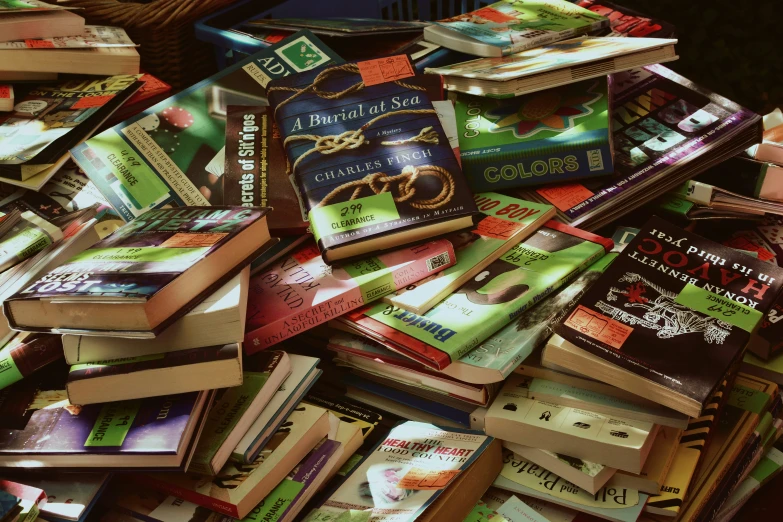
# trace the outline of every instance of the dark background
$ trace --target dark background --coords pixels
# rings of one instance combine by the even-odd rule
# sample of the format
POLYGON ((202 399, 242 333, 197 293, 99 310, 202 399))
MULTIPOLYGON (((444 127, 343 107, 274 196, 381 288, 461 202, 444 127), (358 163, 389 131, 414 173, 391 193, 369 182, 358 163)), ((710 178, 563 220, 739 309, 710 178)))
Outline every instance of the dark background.
POLYGON ((649 16, 665 20, 676 26, 677 49, 680 59, 665 65, 695 82, 716 92, 760 114, 771 112, 776 107, 783 107, 783 0, 613 0, 616 4, 629 7, 649 16))

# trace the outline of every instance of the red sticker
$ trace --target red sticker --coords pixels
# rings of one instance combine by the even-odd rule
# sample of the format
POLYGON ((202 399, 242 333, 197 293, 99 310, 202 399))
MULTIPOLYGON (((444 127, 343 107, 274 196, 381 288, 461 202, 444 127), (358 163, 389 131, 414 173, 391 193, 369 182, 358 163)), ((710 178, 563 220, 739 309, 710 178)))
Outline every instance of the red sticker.
MULTIPOLYGON (((480 9, 473 12, 472 14, 481 18, 497 23, 503 23, 507 22, 516 21, 517 18, 509 15, 491 7, 485 7, 480 9)), ((457 17, 458 19, 461 17, 457 17)))
POLYGON ((96 107, 100 107, 106 104, 114 95, 109 95, 107 96, 96 96, 86 97, 82 98, 71 107, 74 109, 83 109, 96 107))
POLYGON ((292 254, 292 257, 301 265, 312 259, 320 256, 320 253, 315 245, 308 245, 302 248, 301 248, 292 254))
POLYGON ((475 231, 482 236, 503 240, 509 240, 516 232, 525 226, 521 223, 508 221, 492 216, 487 216, 478 223, 475 231))
POLYGON ((601 342, 615 349, 619 350, 633 331, 633 328, 617 321, 600 313, 580 305, 579 305, 563 324, 577 331, 601 342))
POLYGON ((29 39, 25 41, 25 46, 29 48, 54 48, 55 46, 53 42, 46 40, 35 40, 29 39))
POLYGON ((723 244, 727 246, 741 250, 753 251, 758 253, 758 259, 765 262, 774 258, 775 254, 764 248, 751 242, 746 238, 739 236, 726 240, 723 244))
POLYGON ((567 184, 565 185, 560 185, 547 188, 538 189, 537 192, 561 211, 566 211, 581 203, 595 194, 581 184, 567 184))
POLYGON ((10 98, 11 96, 11 90, 10 86, 6 85, 0 85, 0 98, 10 98))
POLYGON ((370 86, 411 77, 415 74, 407 55, 396 55, 394 56, 381 58, 359 62, 357 64, 365 86, 370 86))

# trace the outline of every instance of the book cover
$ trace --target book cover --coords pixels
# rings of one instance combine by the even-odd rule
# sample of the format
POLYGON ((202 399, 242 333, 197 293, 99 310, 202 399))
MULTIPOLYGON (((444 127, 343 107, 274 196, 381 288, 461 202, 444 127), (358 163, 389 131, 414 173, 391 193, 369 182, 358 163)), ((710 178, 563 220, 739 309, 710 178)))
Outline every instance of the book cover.
POLYGON ((307 516, 306 522, 333 520, 361 511, 364 517, 380 521, 410 522, 419 517, 458 477, 469 472, 468 468, 480 456, 494 439, 483 434, 467 430, 442 429, 430 424, 409 421, 395 427, 372 449, 361 463, 347 476, 342 485, 307 516))
POLYGON ((302 197, 310 226, 320 249, 328 261, 392 247, 390 235, 402 234, 396 246, 469 226, 477 210, 471 194, 425 87, 427 80, 415 77, 407 56, 399 55, 383 62, 373 61, 346 64, 284 77, 269 83, 269 98, 291 168, 302 197), (336 97, 323 92, 337 92, 336 97))
POLYGON ((754 331, 748 344, 748 351, 766 361, 771 361, 783 348, 783 310, 783 296, 778 296, 771 308, 767 311, 759 325, 758 330, 754 331))
POLYGON ((182 499, 235 518, 245 518, 274 488, 329 431, 328 413, 320 408, 301 403, 291 414, 285 423, 265 446, 259 456, 249 465, 228 462, 214 478, 190 473, 167 473, 133 476, 136 481, 182 499))
POLYGON ((93 507, 111 477, 110 473, 101 472, 99 473, 48 473, 44 476, 37 474, 25 475, 19 478, 27 485, 42 489, 46 494, 48 501, 40 508, 41 516, 51 522, 83 522, 93 507))
POLYGON ((0 490, 0 517, 4 518, 15 510, 19 504, 21 499, 3 490, 0 490))
POLYGON ((245 352, 250 354, 273 345, 408 285, 454 264, 456 260, 453 246, 449 241, 442 239, 347 263, 341 267, 330 268, 323 260, 313 241, 308 241, 290 255, 277 260, 260 273, 252 277, 250 282, 246 323, 245 352))
POLYGON ((62 357, 62 344, 60 336, 42 335, 31 338, 19 334, 0 349, 0 390, 24 378, 39 369, 62 357))
POLYGON ((376 339, 391 341, 395 350, 434 369, 442 370, 466 354, 495 332, 541 301, 557 288, 569 282, 611 248, 611 240, 551 221, 521 243, 515 246, 443 301, 421 316, 390 305, 379 304, 360 309, 343 316, 341 320, 376 339))
MULTIPOLYGON (((37 519, 41 509, 47 502, 47 494, 42 489, 23 483, 2 479, 0 482, 0 492, 15 497, 19 500, 19 511, 14 515, 6 519, 9 522, 32 522, 37 519)), ((0 510, 4 509, 0 506, 0 510)))
POLYGON ((457 259, 456 264, 418 282, 414 282, 383 299, 387 303, 422 315, 455 290, 468 279, 522 240, 531 235, 554 214, 553 206, 541 205, 491 192, 477 194, 473 197, 482 215, 472 231, 462 231, 453 233, 446 237, 453 245, 457 259))
MULTIPOLYGON (((474 11, 434 22, 437 26, 454 31, 488 45, 499 48, 500 54, 507 55, 528 49, 539 47, 548 43, 602 29, 609 25, 608 18, 562 0, 531 1, 527 0, 503 0, 474 11)), ((425 28, 425 39, 429 32, 425 28)))
POLYGON ((218 165, 212 174, 223 175, 224 204, 248 207, 258 206, 274 208, 268 219, 271 234, 300 235, 306 233, 309 224, 302 217, 299 207, 298 198, 286 175, 286 159, 279 132, 267 107, 229 105, 227 109, 225 159, 224 165, 218 165))
POLYGON ((358 406, 338 397, 334 397, 326 395, 319 391, 318 393, 310 393, 305 396, 305 401, 328 410, 336 415, 340 420, 360 427, 363 438, 367 438, 380 423, 383 419, 382 415, 374 411, 358 406))
POLYGON ((661 19, 649 17, 625 6, 604 0, 576 0, 577 5, 609 19, 611 31, 607 36, 617 37, 621 36, 637 38, 641 37, 660 38, 672 38, 675 33, 675 26, 661 19))
POLYGON ((728 522, 751 497, 759 489, 779 474, 783 468, 783 452, 776 447, 772 447, 766 452, 761 460, 755 465, 750 473, 738 486, 731 494, 728 498, 715 519, 720 522, 728 522))
MULTIPOLYGON (((90 248, 77 255, 4 301, 5 313, 11 323, 16 324, 9 303, 14 301, 75 298, 134 303, 150 300, 155 294, 187 272, 189 268, 213 254, 248 227, 263 219, 269 209, 233 207, 186 207, 177 209, 165 209, 150 211, 145 216, 125 225, 90 248)), ((170 324, 190 310, 184 307, 165 322, 170 324)), ((224 279, 232 278, 241 267, 230 268, 224 279)), ((220 287, 222 283, 213 286, 204 297, 220 287)), ((161 324, 160 332, 169 324, 161 324)))
POLYGON ((292 74, 331 63, 338 63, 342 60, 309 31, 302 31, 233 65, 105 131, 71 150, 74 159, 127 222, 148 210, 170 205, 183 206, 223 205, 223 181, 205 168, 225 144, 226 112, 228 105, 266 105, 266 86, 272 78, 292 74))
POLYGON ((470 187, 475 191, 499 190, 577 180, 613 173, 612 142, 610 123, 608 76, 597 79, 583 81, 525 95, 501 100, 459 93, 456 100, 456 111, 462 167, 470 187))
MULTIPOLYGON (((760 117, 735 103, 699 86, 660 64, 612 75, 612 130, 614 146, 614 175, 607 179, 542 188, 526 193, 526 197, 554 204, 559 210, 559 218, 574 225, 593 229, 607 219, 606 215, 619 207, 625 212, 634 197, 653 199, 702 171, 706 166, 703 157, 709 156, 711 163, 735 155, 734 147, 741 149, 744 139, 755 140, 760 117)), ((624 38, 626 42, 636 39, 624 38)))
POLYGON ((159 78, 142 70, 139 74, 143 74, 139 80, 143 83, 142 87, 131 96, 110 118, 105 125, 109 126, 114 126, 146 109, 163 99, 173 89, 170 85, 159 78))
POLYGON ((218 473, 227 459, 230 452, 223 451, 225 458, 219 458, 218 454, 231 438, 230 449, 234 448, 237 440, 244 434, 238 425, 242 422, 246 427, 249 423, 245 416, 255 416, 263 410, 279 385, 290 372, 290 362, 286 352, 270 351, 251 357, 246 357, 243 364, 241 385, 222 389, 217 392, 214 404, 210 410, 202 433, 198 441, 193 457, 186 470, 187 472, 213 476, 218 473))
POLYGON ((582 297, 574 310, 556 329, 557 333, 583 350, 627 371, 663 386, 699 404, 704 404, 741 354, 753 330, 773 303, 781 288, 783 272, 776 267, 678 228, 659 218, 653 216, 601 277, 582 297))
POLYGON ((4 138, 0 144, 0 175, 12 180, 25 181, 55 164, 62 163, 69 150, 94 131, 99 124, 140 88, 139 75, 119 75, 96 79, 71 79, 52 85, 43 84, 23 91, 12 112, 0 116, 0 125, 4 138))

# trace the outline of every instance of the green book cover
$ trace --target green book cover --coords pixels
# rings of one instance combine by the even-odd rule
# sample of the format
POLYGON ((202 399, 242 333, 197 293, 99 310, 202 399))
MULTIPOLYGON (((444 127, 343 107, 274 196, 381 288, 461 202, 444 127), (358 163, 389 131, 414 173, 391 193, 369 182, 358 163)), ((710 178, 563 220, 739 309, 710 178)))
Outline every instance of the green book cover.
POLYGON ((572 279, 612 248, 611 240, 551 221, 492 263, 443 301, 421 316, 390 305, 378 304, 347 314, 346 320, 354 323, 361 329, 370 330, 393 343, 405 354, 440 371, 466 354, 484 340, 572 279))
POLYGON ((455 108, 462 166, 470 187, 475 191, 497 190, 587 178, 613 173, 609 110, 609 91, 607 77, 570 84, 513 98, 497 99, 461 94, 457 95, 455 108))

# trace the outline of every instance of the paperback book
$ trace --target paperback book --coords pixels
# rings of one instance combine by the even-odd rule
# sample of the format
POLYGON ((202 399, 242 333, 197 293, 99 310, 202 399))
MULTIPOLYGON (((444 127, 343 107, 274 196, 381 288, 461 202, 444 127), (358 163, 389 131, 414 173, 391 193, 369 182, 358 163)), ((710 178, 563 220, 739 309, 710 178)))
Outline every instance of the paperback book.
POLYGON ((475 191, 496 190, 578 180, 613 173, 612 142, 610 123, 608 76, 594 80, 588 80, 505 100, 499 100, 459 93, 456 100, 456 110, 462 168, 470 187, 475 191))
POLYGON ((332 63, 340 63, 340 59, 316 37, 307 31, 302 31, 227 68, 88 140, 71 151, 74 159, 122 217, 128 222, 148 210, 171 205, 182 206, 224 205, 224 181, 206 168, 225 145, 227 105, 266 105, 266 87, 272 78, 293 74, 332 63))
POLYGON ((252 278, 250 283, 246 321, 245 352, 251 354, 276 344, 295 335, 380 298, 385 295, 452 266, 456 261, 454 249, 449 240, 441 239, 350 262, 340 267, 328 268, 313 241, 308 241, 290 254, 277 260, 252 278))
POLYGON ((424 36, 426 40, 457 51, 480 56, 495 57, 504 56, 582 34, 598 31, 609 26, 609 20, 603 16, 563 0, 532 1, 528 0, 506 0, 490 4, 477 10, 438 21, 424 29, 424 36))
POLYGON ((372 61, 346 64, 284 77, 269 83, 269 99, 291 169, 301 195, 313 235, 327 263, 387 250, 472 226, 477 210, 458 163, 426 90, 428 80, 416 78, 407 56, 399 55, 384 62, 372 61), (339 137, 351 136, 352 146, 326 150, 319 144, 339 137), (323 92, 339 92, 336 97, 323 92))
POLYGON ((418 282, 414 282, 383 298, 384 302, 418 314, 423 314, 465 283, 514 246, 531 235, 555 213, 554 208, 546 205, 539 205, 493 192, 475 194, 474 199, 482 216, 473 230, 456 232, 446 237, 454 247, 457 260, 455 264, 418 282))
POLYGON ((743 350, 753 331, 780 291, 783 275, 779 268, 680 229, 654 216, 600 278, 580 299, 576 307, 556 329, 557 335, 549 343, 544 354, 544 364, 548 362, 646 397, 692 417, 700 416, 704 405, 728 372, 739 365, 743 350))
POLYGON ((780 202, 783 201, 783 167, 774 164, 736 156, 725 161, 709 169, 698 177, 698 181, 716 186, 746 197, 780 202))
POLYGON ((338 321, 400 353, 439 371, 465 355, 492 334, 538 303, 560 286, 566 284, 611 249, 611 240, 551 221, 522 243, 517 245, 491 264, 442 302, 421 316, 390 305, 379 304, 359 309, 340 317, 338 321))
POLYGON ((46 335, 30 336, 20 333, 0 349, 0 390, 18 382, 38 370, 62 357, 62 345, 58 336, 46 335))
POLYGON ((69 473, 48 473, 45 477, 39 474, 19 475, 17 479, 23 481, 26 485, 42 489, 46 493, 47 501, 40 509, 41 517, 50 522, 84 522, 109 481, 111 474, 106 472, 84 473, 69 473))
POLYGON ((642 37, 661 38, 672 38, 675 33, 675 26, 661 19, 649 17, 625 6, 604 0, 576 0, 576 4, 609 19, 611 30, 607 36, 622 36, 636 38, 642 37))

